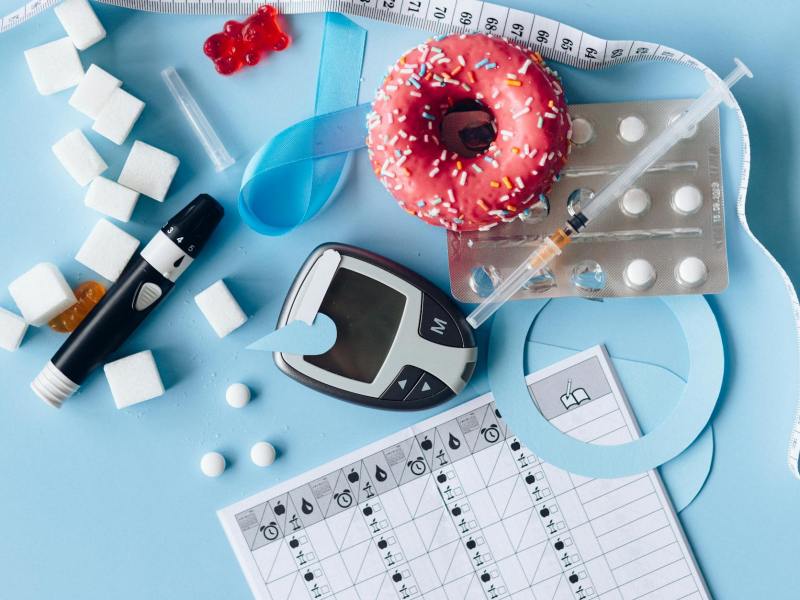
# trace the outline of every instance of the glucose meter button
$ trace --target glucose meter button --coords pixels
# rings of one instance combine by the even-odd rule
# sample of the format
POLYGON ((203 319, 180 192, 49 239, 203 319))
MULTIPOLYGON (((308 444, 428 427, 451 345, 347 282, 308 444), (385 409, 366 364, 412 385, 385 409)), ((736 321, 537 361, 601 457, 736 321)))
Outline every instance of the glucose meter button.
POLYGON ((672 197, 671 206, 678 213, 684 215, 690 215, 695 213, 701 208, 703 201, 702 193, 698 188, 692 185, 684 185, 675 191, 672 197))
POLYGON ((403 367, 400 373, 386 391, 381 395, 381 399, 393 401, 404 401, 420 378, 423 373, 422 369, 413 366, 407 365, 403 367))
POLYGON ((465 346, 455 318, 449 313, 437 302, 427 295, 423 294, 419 329, 419 333, 421 337, 431 342, 442 345, 460 348, 465 346))
POLYGON ((437 378, 428 373, 424 372, 414 387, 406 398, 406 402, 423 400, 434 396, 448 389, 446 385, 437 378))

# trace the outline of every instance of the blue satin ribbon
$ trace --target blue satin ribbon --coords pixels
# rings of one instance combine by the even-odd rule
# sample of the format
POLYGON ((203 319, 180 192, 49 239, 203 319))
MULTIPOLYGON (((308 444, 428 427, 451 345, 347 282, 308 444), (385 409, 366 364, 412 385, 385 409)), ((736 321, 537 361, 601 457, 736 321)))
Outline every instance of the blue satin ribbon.
POLYGON ((366 133, 366 116, 370 109, 370 103, 357 105, 367 31, 340 14, 328 12, 325 22, 315 104, 315 117, 300 122, 282 131, 258 150, 246 167, 239 195, 239 212, 245 223, 259 233, 272 236, 283 235, 317 214, 336 188, 350 151, 363 147, 366 133))

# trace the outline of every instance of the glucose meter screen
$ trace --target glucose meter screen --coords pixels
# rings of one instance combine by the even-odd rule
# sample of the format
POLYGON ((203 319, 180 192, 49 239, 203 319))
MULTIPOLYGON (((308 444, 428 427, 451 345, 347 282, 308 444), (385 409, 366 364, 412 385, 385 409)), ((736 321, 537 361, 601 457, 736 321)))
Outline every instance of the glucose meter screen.
POLYGON ((349 269, 339 268, 318 311, 333 319, 337 329, 336 343, 329 351, 321 355, 304 357, 305 361, 332 373, 362 382, 368 383, 373 381, 387 356, 395 338, 407 298, 394 289, 376 280, 349 269))

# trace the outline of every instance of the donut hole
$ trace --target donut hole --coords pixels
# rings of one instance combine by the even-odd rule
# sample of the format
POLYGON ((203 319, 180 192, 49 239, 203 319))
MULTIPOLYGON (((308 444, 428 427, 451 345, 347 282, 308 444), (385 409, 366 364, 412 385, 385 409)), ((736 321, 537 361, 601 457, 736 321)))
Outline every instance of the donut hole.
POLYGON ((466 158, 473 158, 485 152, 497 138, 497 129, 494 114, 484 105, 474 99, 466 99, 457 102, 444 113, 441 120, 440 136, 443 144, 448 150, 466 158))

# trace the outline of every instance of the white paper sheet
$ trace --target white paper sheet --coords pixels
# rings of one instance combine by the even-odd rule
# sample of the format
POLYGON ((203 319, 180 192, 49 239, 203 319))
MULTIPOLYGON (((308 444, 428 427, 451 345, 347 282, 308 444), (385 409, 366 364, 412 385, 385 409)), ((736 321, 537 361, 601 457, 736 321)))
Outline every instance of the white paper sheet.
MULTIPOLYGON (((445 600, 502 599, 696 600, 710 597, 657 471, 607 481, 574 475, 538 460, 507 428, 489 393, 219 511, 219 517, 255 597, 264 600, 334 599, 338 600, 407 599, 445 600)), ((605 444, 623 443, 639 436, 638 427, 603 348, 598 345, 526 377, 540 410, 556 427, 584 441, 605 444)))

